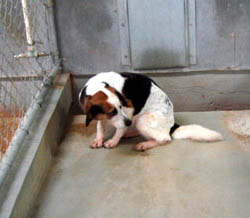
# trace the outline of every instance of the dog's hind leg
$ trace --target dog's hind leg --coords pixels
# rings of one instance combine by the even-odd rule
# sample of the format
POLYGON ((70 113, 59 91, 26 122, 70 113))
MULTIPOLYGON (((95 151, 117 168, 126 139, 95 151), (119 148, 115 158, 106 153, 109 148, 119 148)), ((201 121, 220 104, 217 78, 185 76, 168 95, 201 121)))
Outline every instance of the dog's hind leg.
POLYGON ((161 114, 149 113, 147 113, 137 118, 136 123, 136 127, 140 134, 144 136, 149 141, 142 142, 136 145, 136 150, 141 151, 147 150, 157 146, 165 144, 169 141, 171 141, 171 138, 169 134, 171 125, 174 125, 171 123, 175 121, 169 121, 169 117, 165 116, 161 116, 161 114))
POLYGON ((142 142, 136 145, 136 147, 135 147, 137 151, 144 151, 150 149, 159 145, 162 145, 167 143, 169 141, 161 141, 161 142, 154 140, 150 140, 148 141, 142 142))

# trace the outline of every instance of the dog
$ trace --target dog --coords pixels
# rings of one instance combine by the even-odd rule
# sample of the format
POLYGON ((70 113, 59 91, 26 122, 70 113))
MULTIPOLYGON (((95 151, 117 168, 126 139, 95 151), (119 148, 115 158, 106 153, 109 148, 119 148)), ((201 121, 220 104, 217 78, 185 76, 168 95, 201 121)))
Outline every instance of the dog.
POLYGON ((90 148, 98 148, 103 146, 107 148, 113 148, 117 146, 122 137, 132 137, 140 134, 147 140, 136 145, 136 150, 143 151, 161 145, 165 144, 173 139, 191 139, 201 141, 217 141, 223 139, 221 134, 217 132, 195 124, 191 125, 181 126, 175 123, 173 104, 165 92, 150 78, 142 74, 130 73, 103 72, 97 74, 90 78, 81 90, 79 94, 79 103, 86 117, 86 127, 93 120, 97 120, 97 132, 96 137, 90 148), (104 135, 105 125, 107 122, 111 123, 116 129, 114 136, 109 140, 104 142, 104 135), (129 126, 135 125, 136 131, 127 132, 129 126))

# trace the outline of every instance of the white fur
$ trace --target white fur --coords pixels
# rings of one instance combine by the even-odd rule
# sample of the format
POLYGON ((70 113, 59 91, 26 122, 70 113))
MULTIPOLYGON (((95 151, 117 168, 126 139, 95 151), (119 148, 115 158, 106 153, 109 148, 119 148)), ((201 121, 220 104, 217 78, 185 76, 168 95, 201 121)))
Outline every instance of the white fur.
POLYGON ((118 111, 118 113, 115 117, 114 115, 110 120, 107 121, 116 128, 119 129, 126 128, 125 124, 124 123, 124 119, 128 118, 124 116, 121 114, 122 113, 118 111))
POLYGON ((105 88, 105 84, 104 82, 108 83, 111 87, 115 88, 117 91, 121 92, 122 88, 124 84, 125 78, 123 78, 120 74, 113 72, 109 72, 105 73, 100 73, 93 77, 89 79, 85 86, 87 86, 86 93, 86 95, 93 95, 99 91, 101 91, 105 93, 108 97, 108 103, 112 104, 113 105, 118 109, 121 105, 120 106, 120 102, 116 95, 107 89, 105 88))
POLYGON ((112 87, 114 87, 117 91, 121 92, 125 81, 125 78, 120 75, 120 74, 113 72, 108 72, 104 73, 100 73, 89 79, 87 83, 86 84, 87 87, 86 94, 91 95, 92 95, 101 90, 105 87, 105 84, 103 82, 109 83, 108 84, 112 87))
POLYGON ((163 116, 162 114, 151 112, 150 114, 149 112, 141 115, 136 119, 135 123, 136 127, 141 134, 146 138, 149 140, 153 139, 159 142, 168 141, 172 140, 169 134, 171 126, 169 125, 168 124, 169 121, 167 116, 163 116))
POLYGON ((176 129, 172 135, 173 138, 176 139, 190 139, 200 141, 218 141, 223 139, 222 135, 221 134, 217 132, 198 125, 192 124, 194 125, 188 125, 182 126, 176 129))
POLYGON ((141 111, 137 116, 138 117, 145 114, 151 114, 150 118, 151 118, 151 125, 153 125, 157 124, 157 125, 160 129, 164 128, 167 132, 169 132, 171 127, 174 125, 174 120, 173 105, 172 103, 164 91, 162 91, 159 87, 154 84, 152 84, 151 91, 149 96, 144 106, 141 111), (167 99, 169 103, 166 102, 167 99), (153 120, 152 118, 153 116, 154 118, 153 120))

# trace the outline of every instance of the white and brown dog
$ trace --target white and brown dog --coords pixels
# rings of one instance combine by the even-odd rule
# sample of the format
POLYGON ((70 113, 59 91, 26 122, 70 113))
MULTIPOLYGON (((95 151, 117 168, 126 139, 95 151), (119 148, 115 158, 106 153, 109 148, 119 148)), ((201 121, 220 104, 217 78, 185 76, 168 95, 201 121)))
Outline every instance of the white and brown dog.
POLYGON ((80 104, 86 116, 86 127, 93 119, 98 120, 97 125, 97 134, 95 139, 91 146, 93 148, 98 148, 103 146, 107 148, 111 148, 116 147, 122 137, 131 137, 137 134, 136 132, 127 132, 128 127, 134 124, 138 133, 145 137, 147 140, 136 145, 136 150, 142 151, 164 144, 170 141, 171 137, 175 139, 192 139, 202 141, 213 141, 222 140, 221 134, 198 125, 194 125, 180 126, 175 123, 174 119, 173 104, 163 90, 153 81, 149 78, 141 74, 127 73, 106 72, 97 74, 88 80, 84 87, 80 92, 79 97, 80 104), (114 136, 109 140, 104 143, 104 130, 106 122, 110 122, 116 129, 114 136))

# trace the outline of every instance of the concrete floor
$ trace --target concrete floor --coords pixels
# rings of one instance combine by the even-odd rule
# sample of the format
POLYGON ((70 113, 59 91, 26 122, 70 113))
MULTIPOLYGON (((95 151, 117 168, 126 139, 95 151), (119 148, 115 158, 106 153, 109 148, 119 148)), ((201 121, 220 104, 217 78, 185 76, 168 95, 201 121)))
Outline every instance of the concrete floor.
POLYGON ((175 140, 168 144, 145 152, 136 152, 132 147, 143 139, 139 137, 132 139, 123 139, 118 147, 110 150, 102 148, 94 150, 88 147, 95 136, 95 126, 93 122, 87 130, 84 126, 84 116, 74 116, 59 150, 59 154, 55 157, 54 164, 38 202, 35 218, 122 218, 149 218, 153 217, 160 218, 250 218, 250 111, 239 111, 237 112, 207 112, 177 113, 176 117, 179 124, 186 124, 197 123, 221 132, 226 140, 214 143, 202 143, 186 140, 175 140))

